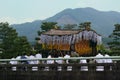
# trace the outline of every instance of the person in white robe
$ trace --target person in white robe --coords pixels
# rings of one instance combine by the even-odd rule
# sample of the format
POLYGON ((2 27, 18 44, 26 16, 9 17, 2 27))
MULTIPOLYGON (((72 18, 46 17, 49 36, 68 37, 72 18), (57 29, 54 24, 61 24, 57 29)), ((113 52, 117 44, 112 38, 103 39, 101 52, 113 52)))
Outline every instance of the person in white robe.
MULTIPOLYGON (((13 65, 15 65, 17 64, 17 61, 13 61, 17 59, 13 58, 11 58, 11 61, 9 63, 13 65)), ((13 71, 16 71, 16 67, 14 66, 12 68, 13 71)))
MULTIPOLYGON (((54 64, 55 63, 54 60, 47 60, 47 62, 45 63, 50 64, 54 64)), ((49 71, 49 67, 47 67, 49 66, 45 67, 44 71, 49 71)), ((49 59, 54 58, 50 55, 49 54, 47 58, 49 59)))
POLYGON ((108 58, 110 59, 104 59, 104 63, 112 63, 113 62, 112 59, 109 58, 110 57, 108 54, 103 55, 105 56, 103 57, 108 58))
MULTIPOLYGON (((67 54, 63 57, 66 58, 70 58, 70 55, 67 54)), ((69 60, 67 60, 64 62, 68 64, 69 62, 69 60)))
MULTIPOLYGON (((37 64, 37 61, 35 60, 30 60, 29 63, 30 64, 37 64)), ((32 67, 32 71, 37 71, 38 69, 38 67, 34 66, 32 67)), ((36 59, 35 58, 35 56, 31 55, 30 54, 29 59, 36 59)))
MULTIPOLYGON (((36 64, 38 62, 35 60, 30 60, 29 63, 30 64, 36 64)), ((29 59, 35 59, 35 56, 31 55, 27 58, 29 59)))
MULTIPOLYGON (((109 58, 109 59, 104 59, 104 63, 113 63, 112 59, 111 58, 110 60, 110 56, 107 54, 104 55, 105 58, 109 58)), ((112 70, 112 66, 110 66, 110 70, 112 70)))
POLYGON ((56 60, 55 62, 59 64, 63 64, 63 60, 60 59, 64 57, 59 57, 61 56, 57 57, 61 60, 56 60))
MULTIPOLYGON (((81 66, 81 71, 88 71, 88 66, 81 66)), ((80 64, 86 64, 87 63, 86 59, 82 59, 81 61, 80 59, 80 64)))
MULTIPOLYGON (((96 70, 99 71, 104 71, 104 66, 97 66, 96 70)), ((95 59, 95 62, 98 63, 104 63, 104 59, 95 59)), ((99 58, 103 58, 104 56, 100 53, 99 53, 94 57, 99 58)))
MULTIPOLYGON (((21 56, 17 56, 16 59, 16 60, 20 60, 21 58, 21 56)), ((17 64, 20 64, 20 61, 17 61, 17 64)))
MULTIPOLYGON (((67 66, 67 71, 72 71, 72 66, 67 66)), ((71 55, 67 54, 63 57, 66 58, 70 58, 70 56, 71 55)), ((69 64, 69 60, 65 60, 65 63, 68 64, 69 64)))
MULTIPOLYGON (((59 64, 63 64, 63 60, 56 60, 56 63, 59 64)), ((62 67, 60 66, 58 66, 58 71, 61 71, 62 69, 62 67)), ((61 59, 59 58, 64 58, 60 56, 57 58, 61 59)))
POLYGON ((10 64, 17 64, 17 61, 15 61, 16 59, 15 58, 11 58, 10 64))
MULTIPOLYGON (((42 54, 39 53, 35 55, 35 58, 40 59, 42 58, 42 54)), ((41 63, 42 61, 37 60, 36 63, 37 64, 41 63)))
MULTIPOLYGON (((47 64, 54 64, 54 60, 47 60, 47 64)), ((50 55, 49 54, 47 58, 50 59, 53 57, 50 55)))

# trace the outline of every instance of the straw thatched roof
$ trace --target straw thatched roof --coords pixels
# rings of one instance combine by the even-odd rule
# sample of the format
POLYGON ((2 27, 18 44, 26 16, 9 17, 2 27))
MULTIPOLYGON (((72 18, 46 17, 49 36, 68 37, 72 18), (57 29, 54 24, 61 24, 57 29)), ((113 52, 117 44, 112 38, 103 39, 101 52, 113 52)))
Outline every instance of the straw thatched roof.
POLYGON ((44 33, 42 34, 49 35, 62 35, 60 36, 65 35, 67 35, 76 34, 80 32, 77 30, 61 30, 55 29, 51 29, 51 30, 44 33))

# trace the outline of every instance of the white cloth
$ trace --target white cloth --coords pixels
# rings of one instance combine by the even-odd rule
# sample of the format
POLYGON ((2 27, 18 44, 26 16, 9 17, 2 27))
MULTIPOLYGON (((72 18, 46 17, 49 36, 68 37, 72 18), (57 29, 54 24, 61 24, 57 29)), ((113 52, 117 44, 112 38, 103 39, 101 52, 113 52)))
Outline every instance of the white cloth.
MULTIPOLYGON (((97 66, 97 69, 95 70, 99 71, 103 71, 104 70, 104 66, 97 66)), ((104 63, 104 59, 95 59, 96 63, 104 63)), ((103 58, 104 56, 102 54, 98 53, 99 54, 94 57, 98 58, 103 58)))
POLYGON ((17 56, 16 59, 21 59, 21 56, 17 56))
MULTIPOLYGON (((10 64, 15 65, 13 64, 17 64, 17 61, 10 61, 10 64)), ((16 67, 14 65, 12 68, 13 71, 16 71, 16 67)), ((13 60, 15 60, 15 58, 10 59, 13 60)))
MULTIPOLYGON (((54 62, 54 60, 47 60, 47 64, 53 64, 54 62)), ((50 54, 47 58, 49 59, 52 58, 50 54)))
MULTIPOLYGON (((39 53, 35 55, 35 58, 40 59, 42 58, 42 55, 39 53)), ((37 59, 36 64, 39 64, 41 62, 38 60, 37 59)))
MULTIPOLYGON (((112 59, 104 59, 104 63, 112 63, 113 62, 112 59)), ((106 58, 108 58, 111 57, 107 54, 106 53, 104 57, 106 58)))
MULTIPOLYGON (((21 59, 21 56, 17 56, 16 59, 21 59)), ((19 61, 17 61, 17 64, 19 64, 19 61)))
MULTIPOLYGON (((36 60, 33 60, 29 61, 29 64, 37 64, 37 61, 36 60)), ((32 71, 37 71, 38 69, 38 67, 37 66, 33 66, 32 69, 32 71)), ((35 59, 35 56, 31 55, 30 54, 29 59, 35 59)))
POLYGON ((26 55, 24 56, 28 59, 30 57, 26 55))
MULTIPOLYGON (((67 71, 72 71, 72 66, 67 66, 67 71)), ((66 58, 70 58, 70 55, 67 54, 63 57, 66 58)), ((66 61, 67 65, 69 62, 67 59, 66 61)))
POLYGON ((39 53, 34 56, 37 58, 42 58, 42 54, 39 53))
MULTIPOLYGON (((88 66, 81 66, 81 71, 88 71, 88 66)), ((79 62, 84 64, 88 62, 85 60, 79 60, 81 61, 79 62)))
MULTIPOLYGON (((10 64, 17 64, 17 61, 10 61, 10 64)), ((17 60, 14 58, 10 59, 13 60, 17 60)))
MULTIPOLYGON (((63 60, 57 60, 55 61, 59 64, 62 64, 63 62, 63 60)), ((64 58, 62 57, 57 57, 60 58, 64 58)))
MULTIPOLYGON (((30 64, 36 64, 36 61, 34 60, 30 60, 29 63, 30 64)), ((30 54, 29 59, 36 59, 35 58, 35 56, 31 55, 30 54)))
MULTIPOLYGON (((95 59, 97 63, 104 63, 104 59, 95 59)), ((94 57, 98 58, 103 58, 104 56, 102 54, 98 53, 99 54, 94 57)))
MULTIPOLYGON (((67 54, 63 57, 66 58, 70 58, 70 55, 67 55, 67 54)), ((69 63, 67 59, 66 61, 67 65, 69 63)))
MULTIPOLYGON (((113 62, 112 59, 109 58, 110 56, 108 54, 104 54, 106 55, 103 57, 108 58, 110 59, 104 59, 104 63, 112 63, 113 62)), ((110 70, 112 70, 112 66, 110 66, 110 70)))
MULTIPOLYGON (((54 64, 54 60, 47 60, 47 62, 45 63, 50 64, 54 64)), ((49 67, 47 65, 44 70, 45 71, 49 71, 49 67)), ((52 58, 50 54, 47 58, 49 59, 52 58)))
MULTIPOLYGON (((55 62, 59 64, 62 64, 63 62, 63 60, 56 60, 55 62)), ((57 67, 59 72, 60 71, 62 70, 62 67, 60 66, 57 67)), ((60 58, 64 58, 62 57, 57 57, 60 58)))

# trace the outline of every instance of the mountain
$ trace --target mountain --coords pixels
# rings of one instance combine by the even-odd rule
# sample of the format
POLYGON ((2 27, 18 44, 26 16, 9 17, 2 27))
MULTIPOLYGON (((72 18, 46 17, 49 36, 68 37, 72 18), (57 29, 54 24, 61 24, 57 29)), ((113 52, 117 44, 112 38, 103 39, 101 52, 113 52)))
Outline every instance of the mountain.
POLYGON ((37 34, 37 32, 40 30, 41 20, 36 20, 36 21, 24 23, 22 24, 15 24, 11 25, 13 28, 17 30, 19 36, 26 36, 27 37, 29 42, 34 42, 35 41, 35 37, 39 36, 37 34))
MULTIPOLYGON (((120 23, 120 14, 119 12, 111 11, 101 11, 91 8, 87 7, 89 8, 82 8, 70 9, 66 9, 62 11, 51 17, 44 20, 43 21, 56 22, 58 22, 59 25, 70 24, 77 24, 88 21, 92 23, 92 29, 97 30, 95 31, 103 36, 107 36, 111 34, 113 29, 114 29, 114 24, 119 23, 120 23)), ((34 41, 34 40, 37 35, 37 31, 40 30, 41 20, 39 20, 29 23, 18 24, 12 25, 12 26, 18 31, 19 35, 23 35, 28 37, 29 41, 34 41)))
POLYGON ((56 21, 60 24, 67 24, 71 23, 71 24, 75 23, 79 24, 78 23, 89 21, 92 22, 92 28, 96 30, 96 31, 104 36, 108 36, 112 31, 114 28, 114 24, 119 23, 120 23, 120 14, 119 12, 109 11, 108 12, 100 11, 96 10, 92 8, 77 8, 75 9, 67 9, 59 13, 52 17, 47 19, 47 21, 56 21))

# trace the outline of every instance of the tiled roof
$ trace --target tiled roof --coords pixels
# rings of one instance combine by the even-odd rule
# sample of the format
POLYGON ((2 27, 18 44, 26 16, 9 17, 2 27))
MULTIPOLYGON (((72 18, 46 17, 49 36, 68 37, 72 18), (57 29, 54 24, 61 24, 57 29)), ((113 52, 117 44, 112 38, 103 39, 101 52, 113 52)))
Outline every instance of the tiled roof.
POLYGON ((49 35, 67 35, 76 34, 80 32, 77 30, 61 30, 55 29, 51 29, 51 30, 44 33, 42 34, 49 35))

